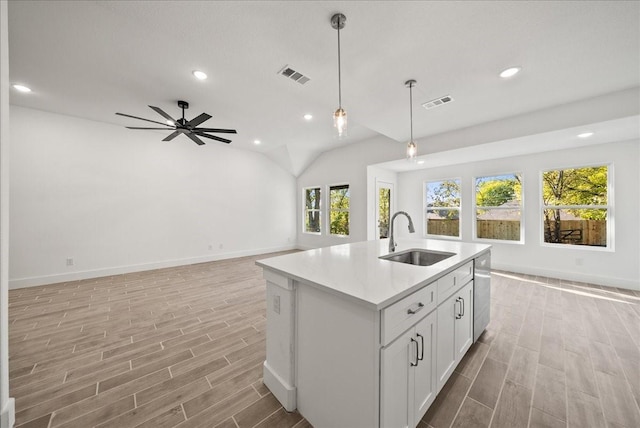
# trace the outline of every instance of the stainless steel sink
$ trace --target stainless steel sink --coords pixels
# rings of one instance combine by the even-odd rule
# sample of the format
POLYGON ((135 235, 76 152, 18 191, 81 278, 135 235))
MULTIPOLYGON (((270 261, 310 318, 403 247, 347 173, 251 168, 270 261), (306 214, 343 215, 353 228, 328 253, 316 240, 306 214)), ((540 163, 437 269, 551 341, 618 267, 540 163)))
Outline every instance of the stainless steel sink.
POLYGON ((410 249, 397 253, 391 253, 387 255, 378 257, 381 259, 421 266, 429 266, 455 255, 455 253, 437 251, 420 249, 410 249))

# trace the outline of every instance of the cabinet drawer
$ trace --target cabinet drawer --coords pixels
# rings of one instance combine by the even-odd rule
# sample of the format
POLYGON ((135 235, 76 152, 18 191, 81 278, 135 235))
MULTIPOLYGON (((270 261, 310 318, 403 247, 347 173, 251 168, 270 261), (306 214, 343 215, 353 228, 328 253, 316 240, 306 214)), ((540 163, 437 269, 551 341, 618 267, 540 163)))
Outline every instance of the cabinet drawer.
POLYGON ((382 310, 382 315, 381 338, 382 346, 385 346, 410 327, 438 306, 437 305, 436 295, 437 291, 436 283, 434 282, 388 307, 382 310))
POLYGON ((473 260, 463 265, 458 267, 453 271, 444 276, 437 281, 438 295, 438 304, 447 299, 451 294, 464 285, 473 278, 473 260))

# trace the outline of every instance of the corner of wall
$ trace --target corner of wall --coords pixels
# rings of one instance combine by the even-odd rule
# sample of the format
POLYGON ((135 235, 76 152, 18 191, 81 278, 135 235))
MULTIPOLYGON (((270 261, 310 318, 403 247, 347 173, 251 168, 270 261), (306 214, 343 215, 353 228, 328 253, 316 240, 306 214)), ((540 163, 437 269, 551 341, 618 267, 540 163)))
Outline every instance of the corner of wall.
POLYGON ((9 354, 8 349, 9 345, 8 334, 8 264, 9 200, 8 194, 9 166, 9 82, 8 27, 8 1, 0 0, 0 7, 0 413, 0 424, 2 428, 11 428, 15 421, 15 400, 9 397, 9 354))
POLYGON ((5 406, 0 413, 0 428, 12 428, 15 423, 15 402, 14 398, 9 398, 5 406))

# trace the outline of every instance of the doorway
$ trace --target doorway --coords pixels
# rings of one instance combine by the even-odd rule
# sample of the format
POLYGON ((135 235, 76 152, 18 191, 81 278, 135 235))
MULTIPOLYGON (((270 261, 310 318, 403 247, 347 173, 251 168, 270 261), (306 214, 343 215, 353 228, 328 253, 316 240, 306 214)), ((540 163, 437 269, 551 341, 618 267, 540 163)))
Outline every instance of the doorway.
POLYGON ((391 214, 394 204, 394 184, 392 183, 380 181, 376 181, 376 219, 375 223, 376 231, 376 239, 383 239, 388 238, 389 232, 389 223, 391 214))

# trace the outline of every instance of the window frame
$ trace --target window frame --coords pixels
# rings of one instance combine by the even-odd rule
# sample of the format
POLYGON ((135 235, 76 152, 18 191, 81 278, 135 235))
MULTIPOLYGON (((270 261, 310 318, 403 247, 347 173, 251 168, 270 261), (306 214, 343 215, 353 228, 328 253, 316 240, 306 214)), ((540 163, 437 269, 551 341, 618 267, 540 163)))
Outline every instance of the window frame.
POLYGON ((322 215, 323 207, 323 193, 322 186, 308 186, 302 188, 302 209, 303 213, 302 222, 302 233, 306 234, 315 235, 323 235, 323 213, 322 215), (316 232, 311 232, 306 230, 306 223, 307 215, 309 211, 319 212, 319 223, 320 231, 316 232), (309 210, 306 205, 306 194, 307 190, 314 190, 316 189, 320 192, 319 205, 318 209, 313 208, 309 210))
POLYGON ((552 167, 539 170, 538 178, 538 219, 540 246, 546 248, 564 249, 586 251, 615 252, 614 241, 615 243, 614 212, 614 166, 613 162, 600 162, 596 163, 587 163, 576 166, 576 165, 552 167), (564 205, 560 206, 550 205, 545 205, 543 200, 544 190, 543 173, 550 171, 557 171, 562 170, 602 167, 607 166, 607 205, 564 205), (562 209, 607 209, 606 231, 607 243, 605 247, 586 245, 581 245, 561 243, 552 243, 544 241, 544 209, 557 208, 562 209))
MULTIPOLYGON (((423 219, 422 223, 424 228, 423 235, 426 238, 452 240, 462 241, 463 225, 462 217, 463 213, 462 207, 463 205, 463 193, 462 189, 463 185, 463 181, 462 177, 453 177, 451 178, 435 179, 423 181, 423 219), (457 207, 443 207, 439 209, 458 211, 459 228, 459 232, 458 236, 432 234, 428 234, 427 213, 429 209, 427 205, 427 185, 431 183, 445 182, 446 181, 457 181, 459 184, 459 190, 460 202, 457 207)), ((435 210, 432 207, 431 210, 435 210)))
POLYGON ((493 243, 498 244, 525 245, 525 206, 524 173, 520 171, 516 172, 489 173, 478 175, 474 175, 471 182, 472 186, 472 241, 493 243), (477 233, 478 209, 496 209, 505 210, 514 208, 487 206, 477 207, 477 188, 476 179, 481 178, 505 176, 506 175, 519 176, 521 185, 520 202, 520 219, 519 240, 513 240, 489 238, 478 238, 477 233))
POLYGON ((326 185, 326 208, 325 225, 326 235, 329 236, 339 238, 347 238, 350 236, 351 228, 351 217, 350 213, 351 203, 351 187, 349 183, 342 182, 337 184, 330 184, 326 185), (348 212, 348 220, 349 234, 345 235, 339 234, 335 234, 331 232, 331 214, 333 211, 340 212, 348 212), (349 194, 349 209, 343 209, 333 210, 331 206, 331 188, 342 188, 347 187, 349 194))

